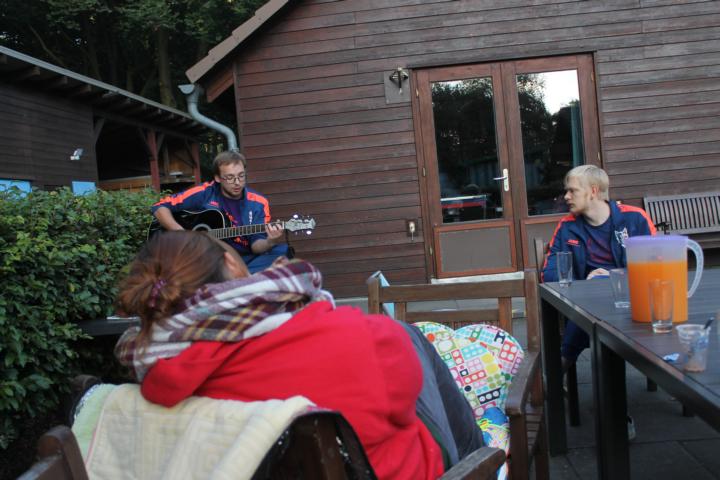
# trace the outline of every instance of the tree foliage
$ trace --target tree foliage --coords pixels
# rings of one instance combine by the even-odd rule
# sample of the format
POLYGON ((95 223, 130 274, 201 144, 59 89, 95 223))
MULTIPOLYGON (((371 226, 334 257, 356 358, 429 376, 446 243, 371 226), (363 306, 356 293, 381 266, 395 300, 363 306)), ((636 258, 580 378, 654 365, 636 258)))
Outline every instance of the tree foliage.
POLYGON ((267 0, 41 0, 26 2, 15 0, 0 0, 0 44, 30 55, 172 106, 176 104, 176 85, 188 82, 183 72, 205 55, 209 49, 231 34, 233 30, 250 17, 267 0))

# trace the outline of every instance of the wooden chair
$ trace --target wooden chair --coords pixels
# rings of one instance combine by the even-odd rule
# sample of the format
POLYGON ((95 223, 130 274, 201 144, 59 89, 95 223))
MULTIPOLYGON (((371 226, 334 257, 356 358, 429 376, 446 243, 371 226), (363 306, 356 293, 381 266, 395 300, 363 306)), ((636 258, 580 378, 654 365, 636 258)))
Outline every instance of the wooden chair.
MULTIPOLYGON (((566 374, 567 378, 567 396, 569 420, 571 426, 580 426, 578 386, 577 377, 577 369, 574 363, 568 370, 566 374)), ((549 246, 542 238, 536 237, 533 241, 538 274, 543 271, 545 260, 549 246)))
MULTIPOLYGON (((251 480, 315 479, 320 480, 369 480, 377 478, 353 429, 340 413, 327 410, 317 410, 296 417, 291 424, 278 438, 261 462, 251 480)), ((71 430, 64 426, 58 426, 40 438, 40 460, 20 478, 24 480, 37 479, 84 480, 88 478, 77 442, 71 430)), ((500 449, 484 447, 472 453, 444 474, 440 480, 482 480, 494 478, 498 469, 505 461, 505 453, 500 449)), ((68 415, 71 422, 78 401, 89 388, 101 382, 96 376, 80 375, 72 379, 73 400, 68 415)))
POLYGON ((543 404, 544 400, 540 358, 539 319, 537 274, 535 270, 525 270, 523 279, 446 284, 394 285, 383 286, 378 275, 371 276, 368 280, 368 304, 370 313, 384 313, 383 304, 394 304, 394 315, 397 320, 408 322, 431 321, 445 324, 455 329, 468 324, 485 323, 494 324, 512 334, 512 297, 521 297, 525 299, 527 322, 527 346, 526 357, 511 385, 506 404, 506 413, 510 420, 510 439, 509 462, 510 476, 514 479, 528 479, 531 459, 535 460, 536 479, 549 479, 549 469, 543 404), (497 308, 468 310, 449 310, 427 311, 408 310, 408 304, 415 302, 470 300, 475 299, 497 299, 497 308))
MULTIPOLYGON (((349 423, 338 412, 322 411, 303 415, 295 419, 292 424, 281 436, 262 461, 252 480, 306 478, 316 480, 356 480, 375 479, 376 477, 359 440, 349 423)), ((493 479, 497 470, 505 460, 504 451, 494 448, 484 447, 474 452, 443 475, 441 480, 476 479, 493 479)))
POLYGON ((56 426, 41 437, 38 443, 38 461, 17 480, 87 480, 88 476, 85 470, 84 464, 78 444, 71 430, 66 426, 56 426))

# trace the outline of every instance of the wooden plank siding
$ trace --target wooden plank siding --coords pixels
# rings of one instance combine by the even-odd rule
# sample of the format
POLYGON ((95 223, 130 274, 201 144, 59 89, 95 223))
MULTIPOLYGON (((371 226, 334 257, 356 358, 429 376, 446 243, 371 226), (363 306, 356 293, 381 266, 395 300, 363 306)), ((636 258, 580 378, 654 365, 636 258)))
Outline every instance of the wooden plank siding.
POLYGON ((53 188, 59 186, 69 186, 73 180, 97 182, 98 178, 95 155, 92 113, 91 107, 64 99, 35 90, 31 91, 11 85, 0 83, 0 159, 0 178, 24 180, 29 180, 34 188, 53 188), (76 148, 84 148, 84 153, 80 160, 71 162, 70 157, 76 148))
POLYGON ((299 255, 317 263, 326 276, 326 285, 338 296, 365 295, 365 277, 380 268, 392 282, 425 282, 432 272, 427 271, 422 231, 412 241, 405 231, 405 219, 421 218, 420 181, 411 103, 386 103, 382 73, 401 67, 416 68, 590 52, 594 54, 603 164, 610 174, 613 198, 639 205, 644 194, 666 194, 716 189, 720 173, 720 2, 712 0, 337 0, 299 1, 239 48, 232 59, 241 144, 249 160, 250 185, 269 196, 276 218, 297 212, 315 217, 319 222, 313 236, 293 240, 299 255))

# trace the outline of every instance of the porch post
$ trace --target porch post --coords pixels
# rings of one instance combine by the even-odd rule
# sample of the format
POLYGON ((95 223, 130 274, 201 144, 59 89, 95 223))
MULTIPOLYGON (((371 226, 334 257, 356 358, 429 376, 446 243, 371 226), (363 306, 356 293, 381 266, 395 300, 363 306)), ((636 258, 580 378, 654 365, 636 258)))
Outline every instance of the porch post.
POLYGON ((202 181, 201 177, 200 162, 199 143, 194 141, 191 145, 191 154, 193 162, 193 173, 195 180, 196 185, 199 185, 202 181))
POLYGON ((150 130, 147 133, 147 144, 150 154, 150 169, 151 175, 152 185, 155 190, 159 192, 161 190, 159 170, 158 159, 158 153, 156 135, 154 131, 150 130))

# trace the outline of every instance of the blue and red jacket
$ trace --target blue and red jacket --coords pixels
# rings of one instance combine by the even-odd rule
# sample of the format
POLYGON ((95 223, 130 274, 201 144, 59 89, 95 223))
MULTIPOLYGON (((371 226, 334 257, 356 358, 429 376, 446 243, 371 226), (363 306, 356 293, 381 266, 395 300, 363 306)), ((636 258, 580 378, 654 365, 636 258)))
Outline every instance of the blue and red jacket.
MULTIPOLYGON (((554 233, 549 245, 549 254, 545 261, 542 274, 542 280, 546 282, 557 281, 558 277, 556 262, 556 253, 566 251, 571 251, 573 260, 573 270, 581 279, 585 279, 585 272, 587 265, 587 245, 588 237, 587 228, 588 224, 582 215, 577 216, 570 214, 561 219, 554 233)), ((623 204, 618 205, 613 201, 609 201, 611 230, 610 246, 615 267, 620 268, 626 266, 625 238, 640 235, 655 235, 656 229, 648 214, 641 208, 623 204)))
MULTIPOLYGON (((233 225, 238 226, 269 223, 271 219, 269 204, 267 198, 252 189, 245 187, 242 198, 236 200, 224 198, 224 202, 231 201, 240 202, 236 210, 241 212, 241 218, 235 218, 231 213, 223 209, 221 187, 218 183, 211 181, 188 189, 182 192, 163 198, 153 205, 151 209, 153 215, 159 207, 165 207, 174 212, 185 210, 192 211, 200 211, 210 209, 214 209, 222 211, 227 215, 233 225)), ((267 238, 266 232, 241 237, 236 237, 226 240, 243 255, 252 253, 250 247, 256 240, 267 238)))

